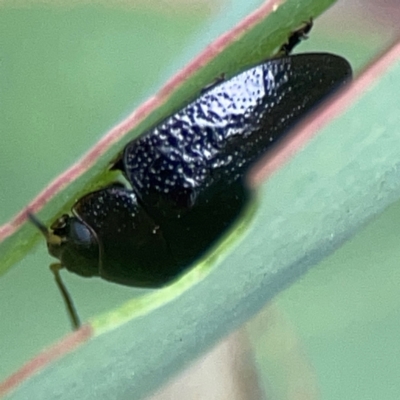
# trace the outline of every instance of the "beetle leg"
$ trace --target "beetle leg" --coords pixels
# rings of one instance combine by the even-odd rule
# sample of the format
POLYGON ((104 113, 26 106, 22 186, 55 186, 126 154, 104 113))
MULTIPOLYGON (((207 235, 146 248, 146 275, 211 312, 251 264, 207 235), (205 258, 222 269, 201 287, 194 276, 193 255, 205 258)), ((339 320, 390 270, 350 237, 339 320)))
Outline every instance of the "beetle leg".
POLYGON ((311 30, 313 26, 313 20, 311 17, 309 21, 304 22, 303 26, 296 30, 291 33, 286 43, 281 46, 278 52, 275 57, 288 56, 297 45, 303 40, 307 39, 308 35, 311 30))
POLYGON ((225 73, 221 73, 220 75, 216 77, 213 81, 201 89, 200 93, 203 94, 209 90, 213 88, 224 81, 225 81, 225 73))
POLYGON ((71 324, 74 330, 79 329, 80 325, 80 321, 76 310, 71 297, 68 291, 61 278, 60 271, 63 267, 60 263, 55 263, 50 265, 50 269, 54 276, 57 285, 60 291, 67 309, 71 324))

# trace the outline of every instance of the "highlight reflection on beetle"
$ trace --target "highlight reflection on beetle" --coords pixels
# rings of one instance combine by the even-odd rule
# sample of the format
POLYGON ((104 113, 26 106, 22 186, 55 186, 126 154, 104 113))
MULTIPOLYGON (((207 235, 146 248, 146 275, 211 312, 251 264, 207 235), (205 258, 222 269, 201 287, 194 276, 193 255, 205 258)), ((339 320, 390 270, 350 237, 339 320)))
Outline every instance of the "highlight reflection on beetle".
POLYGON ((106 280, 124 285, 155 288, 165 286, 182 274, 219 238, 236 219, 246 205, 250 195, 244 179, 249 167, 294 125, 298 119, 336 89, 351 78, 351 67, 346 60, 336 55, 325 53, 287 55, 311 28, 310 22, 294 33, 278 52, 278 56, 246 70, 227 80, 220 81, 203 91, 196 99, 140 137, 127 144, 113 167, 123 173, 129 185, 114 183, 79 199, 72 208, 72 215, 63 215, 47 228, 34 215, 29 216, 46 237, 49 253, 60 261, 50 265, 67 307, 74 329, 79 327, 79 319, 58 272, 63 268, 85 277, 98 276, 106 280))

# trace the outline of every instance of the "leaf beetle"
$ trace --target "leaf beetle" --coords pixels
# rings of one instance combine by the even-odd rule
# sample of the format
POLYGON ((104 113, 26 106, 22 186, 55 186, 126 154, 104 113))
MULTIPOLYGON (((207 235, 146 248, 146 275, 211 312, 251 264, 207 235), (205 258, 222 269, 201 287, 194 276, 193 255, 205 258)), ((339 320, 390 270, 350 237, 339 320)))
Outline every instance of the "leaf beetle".
POLYGON ((309 53, 288 56, 291 51, 309 31, 312 25, 312 20, 291 35, 276 56, 244 71, 229 79, 219 79, 200 93, 199 97, 139 137, 126 145, 112 168, 121 171, 129 185, 115 183, 85 195, 74 203, 71 215, 64 214, 48 228, 30 213, 30 219, 46 237, 48 252, 60 261, 50 266, 66 304, 72 325, 76 330, 80 323, 71 299, 61 279, 60 269, 64 268, 84 277, 99 276, 106 280, 128 286, 158 288, 169 284, 191 266, 229 227, 247 204, 250 194, 244 179, 249 167, 279 139, 307 112, 351 78, 352 72, 349 63, 340 56, 326 53, 309 53))

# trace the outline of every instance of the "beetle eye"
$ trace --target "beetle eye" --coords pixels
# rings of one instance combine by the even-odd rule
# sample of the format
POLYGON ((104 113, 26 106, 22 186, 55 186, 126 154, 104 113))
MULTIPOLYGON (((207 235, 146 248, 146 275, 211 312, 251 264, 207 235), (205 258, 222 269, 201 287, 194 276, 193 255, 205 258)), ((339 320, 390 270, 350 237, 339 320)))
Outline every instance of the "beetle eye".
POLYGON ((81 246, 88 247, 97 242, 96 241, 93 234, 87 226, 80 221, 74 218, 70 218, 70 223, 68 235, 68 239, 72 242, 79 244, 81 246))

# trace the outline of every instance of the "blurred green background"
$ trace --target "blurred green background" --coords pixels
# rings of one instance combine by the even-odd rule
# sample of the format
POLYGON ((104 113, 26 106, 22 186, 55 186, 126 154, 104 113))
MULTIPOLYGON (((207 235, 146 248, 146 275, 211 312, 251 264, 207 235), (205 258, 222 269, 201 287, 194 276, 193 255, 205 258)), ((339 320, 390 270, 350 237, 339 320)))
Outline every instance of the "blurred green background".
MULTIPOLYGON (((55 6, 32 4, 25 7, 0 6, 0 90, 1 96, 0 121, 3 140, 0 149, 0 220, 4 222, 30 201, 51 180, 76 160, 108 130, 156 90, 179 66, 172 64, 206 23, 218 10, 218 4, 209 3, 194 9, 186 4, 165 3, 161 8, 156 2, 140 3, 131 7, 99 5, 73 6, 66 2, 55 6)), ((1 351, 0 376, 4 377, 44 347, 70 331, 63 304, 48 267, 51 261, 44 244, 0 279, 0 333, 1 351)), ((139 291, 94 280, 88 281, 68 276, 67 284, 76 301, 83 320, 96 313, 112 308, 139 291)))
MULTIPOLYGON (((169 1, 76 6, 69 2, 44 5, 33 2, 16 8, 15 3, 3 2, 0 6, 0 121, 2 140, 0 148, 0 221, 5 222, 25 205, 52 179, 70 165, 105 132, 156 90, 161 84, 196 53, 194 43, 206 45, 209 22, 222 12, 229 18, 235 11, 234 2, 190 1, 169 1)), ((399 329, 400 297, 397 293, 398 279, 400 205, 393 206, 350 242, 277 298, 272 306, 247 327, 254 345, 258 368, 267 391, 273 399, 290 399, 300 385, 308 395, 303 398, 344 399, 400 398, 400 384, 395 380, 400 372, 398 333, 399 329), (271 323, 270 309, 275 316, 271 323)), ((5 377, 42 348, 68 332, 69 328, 61 299, 47 267, 51 261, 43 245, 0 278, 0 336, 1 350, 0 377, 5 377)), ((346 56, 357 70, 361 68, 397 35, 395 20, 400 15, 399 6, 376 8, 381 2, 362 3, 343 0, 317 21, 310 38, 298 51, 329 51, 346 56)), ((93 280, 87 280, 68 274, 66 280, 83 320, 117 305, 142 291, 93 280)))

